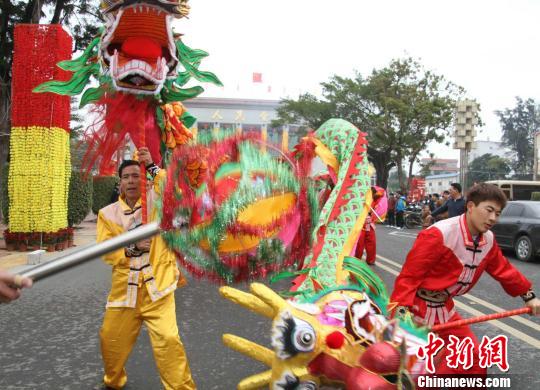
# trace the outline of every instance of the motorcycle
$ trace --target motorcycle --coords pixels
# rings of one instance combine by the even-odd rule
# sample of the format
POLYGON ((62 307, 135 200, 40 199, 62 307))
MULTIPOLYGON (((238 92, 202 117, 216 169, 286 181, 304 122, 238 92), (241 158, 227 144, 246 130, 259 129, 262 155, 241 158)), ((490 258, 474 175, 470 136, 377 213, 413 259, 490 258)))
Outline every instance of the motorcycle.
POLYGON ((404 212, 404 222, 405 226, 409 229, 413 229, 417 227, 422 227, 423 223, 422 218, 422 209, 421 205, 412 204, 407 207, 404 212))

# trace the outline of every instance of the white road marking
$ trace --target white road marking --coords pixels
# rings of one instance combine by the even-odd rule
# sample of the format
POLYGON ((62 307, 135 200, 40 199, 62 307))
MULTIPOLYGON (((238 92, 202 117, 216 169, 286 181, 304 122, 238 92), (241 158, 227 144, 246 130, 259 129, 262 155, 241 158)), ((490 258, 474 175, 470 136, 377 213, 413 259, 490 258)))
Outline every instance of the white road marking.
MULTIPOLYGON (((508 325, 497 320, 493 320, 488 323, 510 334, 532 346, 540 350, 540 340, 530 336, 508 325)), ((465 311, 474 316, 479 316, 487 314, 472 308, 457 300, 455 300, 455 306, 465 311)), ((383 264, 378 263, 376 266, 396 276, 400 273, 394 269, 383 264)), ((398 266, 399 269, 401 269, 401 265, 381 256, 377 255, 380 260, 385 261, 393 265, 398 266)), ((516 317, 508 317, 515 320, 516 317)), ((470 298, 470 295, 467 295, 467 298, 470 298)), ((505 311, 502 308, 501 311, 505 311)), ((535 323, 532 324, 536 325, 535 323)))
POLYGON ((401 237, 413 238, 415 238, 418 236, 415 234, 409 233, 398 230, 399 231, 393 231, 387 234, 394 236, 401 237))

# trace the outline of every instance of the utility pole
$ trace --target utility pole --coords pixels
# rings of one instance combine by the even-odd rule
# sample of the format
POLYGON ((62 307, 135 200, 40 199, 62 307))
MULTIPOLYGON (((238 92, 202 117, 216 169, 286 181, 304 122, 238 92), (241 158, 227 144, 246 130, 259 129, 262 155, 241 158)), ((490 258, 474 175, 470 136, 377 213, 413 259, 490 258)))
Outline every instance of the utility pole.
POLYGON ((533 180, 538 181, 540 180, 540 132, 536 132, 534 136, 534 163, 533 180))
POLYGON ((476 134, 475 126, 478 122, 477 114, 478 110, 478 104, 473 100, 466 99, 457 102, 455 118, 455 129, 454 136, 455 140, 453 148, 460 150, 460 182, 463 187, 467 186, 467 181, 468 157, 470 150, 476 148, 476 144, 474 141, 476 134))

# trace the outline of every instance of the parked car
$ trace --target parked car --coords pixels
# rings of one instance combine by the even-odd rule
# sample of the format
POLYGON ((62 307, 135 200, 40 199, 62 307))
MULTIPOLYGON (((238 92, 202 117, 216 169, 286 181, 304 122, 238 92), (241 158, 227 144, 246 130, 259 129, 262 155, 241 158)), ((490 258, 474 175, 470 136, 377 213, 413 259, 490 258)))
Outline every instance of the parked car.
POLYGON ((540 255, 540 202, 536 201, 510 201, 503 211, 498 222, 492 229, 493 232, 500 247, 514 249, 517 259, 528 262, 535 260, 536 257, 540 255))

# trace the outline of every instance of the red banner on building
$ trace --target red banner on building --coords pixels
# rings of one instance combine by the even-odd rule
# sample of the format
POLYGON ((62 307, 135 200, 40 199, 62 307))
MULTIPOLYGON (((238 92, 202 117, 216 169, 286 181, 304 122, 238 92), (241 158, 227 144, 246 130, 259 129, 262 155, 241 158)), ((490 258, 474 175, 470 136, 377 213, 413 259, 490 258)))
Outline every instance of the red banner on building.
POLYGON ((409 193, 408 195, 410 200, 414 202, 423 199, 426 194, 426 190, 425 188, 426 186, 425 179, 421 178, 413 177, 410 181, 409 193))

